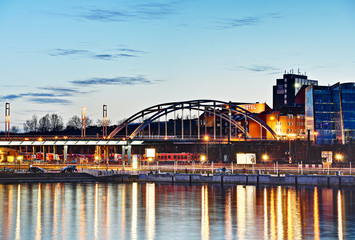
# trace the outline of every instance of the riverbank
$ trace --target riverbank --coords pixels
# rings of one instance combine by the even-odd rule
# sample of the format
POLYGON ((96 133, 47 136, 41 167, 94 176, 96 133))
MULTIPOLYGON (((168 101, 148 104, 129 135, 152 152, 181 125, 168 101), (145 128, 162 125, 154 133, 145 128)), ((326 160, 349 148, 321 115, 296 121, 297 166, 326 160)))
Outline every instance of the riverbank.
POLYGON ((96 182, 98 178, 94 176, 86 173, 64 173, 66 174, 58 173, 0 173, 0 183, 35 183, 58 182, 96 182))
POLYGON ((123 173, 101 176, 85 173, 69 173, 65 174, 57 173, 0 173, 0 183, 10 183, 63 182, 110 182, 117 183, 140 182, 173 183, 196 184, 223 184, 250 185, 274 185, 313 186, 336 187, 355 187, 355 176, 329 175, 288 175, 252 174, 220 174, 216 175, 196 174, 173 174, 169 173, 157 174, 131 174, 123 173))

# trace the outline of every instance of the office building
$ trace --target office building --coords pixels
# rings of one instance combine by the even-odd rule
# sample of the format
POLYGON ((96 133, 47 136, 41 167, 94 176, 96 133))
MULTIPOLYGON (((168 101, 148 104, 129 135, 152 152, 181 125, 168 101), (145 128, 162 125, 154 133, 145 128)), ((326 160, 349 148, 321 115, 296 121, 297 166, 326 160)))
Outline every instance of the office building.
POLYGON ((295 107, 300 105, 296 101, 297 97, 295 96, 300 93, 302 95, 301 91, 303 86, 314 85, 318 85, 318 80, 309 80, 307 76, 303 75, 299 72, 297 74, 293 74, 293 70, 291 70, 290 73, 285 73, 282 79, 276 79, 276 85, 273 86, 273 109, 277 110, 285 106, 291 106, 295 107))
POLYGON ((306 120, 306 129, 309 129, 311 138, 313 140, 318 144, 346 143, 355 139, 355 83, 338 83, 332 86, 310 86, 306 88, 306 110, 305 114, 306 120))

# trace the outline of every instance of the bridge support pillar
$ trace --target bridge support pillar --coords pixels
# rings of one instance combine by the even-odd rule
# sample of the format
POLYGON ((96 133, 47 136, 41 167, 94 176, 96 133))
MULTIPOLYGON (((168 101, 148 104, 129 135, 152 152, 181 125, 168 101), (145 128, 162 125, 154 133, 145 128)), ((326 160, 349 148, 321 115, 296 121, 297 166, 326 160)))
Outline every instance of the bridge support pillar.
POLYGON ((67 163, 67 159, 68 147, 67 145, 64 145, 64 149, 63 152, 64 150, 63 156, 64 154, 64 163, 67 163))
POLYGON ((43 145, 43 160, 45 163, 46 159, 46 147, 47 146, 43 145))
POLYGON ((32 151, 33 149, 32 153, 32 157, 31 160, 35 159, 36 157, 36 146, 32 146, 32 151))
POLYGON ((131 165, 131 145, 128 145, 127 148, 127 159, 128 165, 131 165))
POLYGON ((108 146, 104 146, 103 148, 104 154, 104 161, 107 165, 108 163, 108 146))
POLYGON ((122 146, 122 167, 124 171, 125 162, 126 158, 126 146, 122 146))

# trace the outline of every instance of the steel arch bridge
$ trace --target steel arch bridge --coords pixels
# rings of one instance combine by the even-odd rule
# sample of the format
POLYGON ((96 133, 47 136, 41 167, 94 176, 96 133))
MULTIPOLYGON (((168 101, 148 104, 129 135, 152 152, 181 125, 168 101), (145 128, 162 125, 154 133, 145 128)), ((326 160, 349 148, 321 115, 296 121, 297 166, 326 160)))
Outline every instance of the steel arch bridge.
MULTIPOLYGON (((228 139, 230 139, 232 126, 234 127, 243 133, 245 139, 252 138, 244 126, 247 126, 247 121, 251 119, 272 135, 276 139, 278 139, 278 135, 261 119, 254 114, 239 106, 240 103, 225 102, 218 100, 207 100, 204 99, 200 100, 193 100, 178 102, 165 103, 152 106, 145 109, 134 114, 117 126, 108 136, 108 138, 112 138, 121 131, 125 129, 125 135, 127 139, 133 139, 146 128, 148 128, 148 138, 151 138, 150 125, 155 121, 159 122, 158 134, 158 138, 177 138, 186 139, 188 135, 184 135, 184 110, 189 110, 189 118, 185 119, 186 120, 190 120, 190 138, 192 138, 191 133, 191 119, 192 121, 191 112, 193 111, 197 112, 197 139, 201 139, 201 125, 200 120, 206 117, 208 114, 213 116, 213 139, 216 139, 216 131, 217 127, 216 124, 218 117, 220 122, 220 128, 222 128, 222 121, 223 121, 229 124, 229 128, 228 139), (167 124, 168 121, 167 116, 174 114, 174 136, 168 135, 167 124), (176 113, 178 113, 181 112, 181 136, 176 135, 175 119, 176 113), (243 115, 245 123, 243 126, 231 116, 235 114, 243 115), (160 134, 160 118, 165 117, 165 131, 163 135, 160 134), (139 121, 138 126, 128 135, 128 125, 139 121)), ((205 132, 206 130, 206 120, 205 122, 205 132)))

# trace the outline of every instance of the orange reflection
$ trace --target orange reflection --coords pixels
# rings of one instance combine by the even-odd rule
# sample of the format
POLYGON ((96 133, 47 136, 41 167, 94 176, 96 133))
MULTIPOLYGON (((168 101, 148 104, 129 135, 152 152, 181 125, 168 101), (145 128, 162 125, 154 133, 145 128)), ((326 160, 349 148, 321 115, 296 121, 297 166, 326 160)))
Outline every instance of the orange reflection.
POLYGON ((39 184, 38 187, 37 205, 37 222, 36 229, 35 231, 36 235, 35 239, 38 240, 42 239, 41 238, 42 231, 41 214, 41 200, 42 202, 41 195, 41 184, 39 184))
POLYGON ((283 226, 284 228, 283 221, 283 206, 282 197, 281 186, 278 186, 277 189, 277 234, 279 239, 284 239, 284 231, 283 226))
POLYGON ((316 186, 314 189, 314 214, 313 212, 314 218, 314 239, 320 239, 320 234, 319 217, 319 213, 318 196, 318 189, 316 186))
POLYGON ((59 182, 57 185, 58 187, 59 188, 55 187, 54 188, 53 210, 53 226, 52 235, 54 239, 57 239, 57 217, 58 219, 57 212, 57 203, 59 200, 57 198, 58 193, 56 192, 60 191, 57 189, 60 188, 59 182))
POLYGON ((271 188, 270 197, 270 231, 271 239, 276 239, 276 222, 275 207, 275 203, 274 188, 271 188))
POLYGON ((99 192, 98 183, 96 183, 95 186, 95 192, 94 194, 95 198, 94 196, 95 201, 94 206, 94 239, 100 239, 98 232, 99 225, 98 220, 98 198, 99 192))
POLYGON ((264 239, 269 239, 269 231, 268 227, 269 229, 268 216, 268 203, 267 194, 267 190, 268 189, 264 188, 264 217, 264 239))
POLYGON ((202 206, 201 213, 201 237, 203 240, 207 240, 210 238, 209 219, 209 211, 208 192, 208 187, 206 186, 202 186, 201 191, 201 208, 202 206))
POLYGON ((86 195, 83 191, 81 194, 80 212, 80 219, 79 234, 79 239, 86 239, 86 210, 85 199, 86 195))
POLYGON ((18 184, 17 195, 17 209, 16 220, 15 237, 16 240, 20 239, 21 221, 20 217, 21 215, 21 186, 22 185, 18 184))
POLYGON ((238 239, 243 239, 248 238, 248 232, 250 231, 254 231, 255 223, 256 218, 257 218, 255 209, 256 203, 255 198, 256 200, 256 190, 255 192, 256 187, 254 186, 237 186, 237 192, 236 190, 237 198, 236 197, 237 201, 236 200, 237 208, 237 235, 238 239))
POLYGON ((292 209, 296 207, 296 206, 292 204, 291 194, 291 190, 289 189, 287 189, 287 238, 290 239, 294 239, 293 232, 293 217, 294 217, 292 209))
POLYGON ((239 239, 243 239, 245 238, 246 222, 245 223, 246 215, 246 189, 245 191, 246 187, 244 186, 237 186, 237 192, 236 190, 237 196, 237 202, 236 200, 237 208, 237 224, 238 228, 237 231, 237 235, 239 239))
POLYGON ((132 212, 131 229, 131 235, 132 239, 137 239, 137 216, 138 212, 137 207, 137 196, 138 198, 137 189, 137 182, 133 182, 135 183, 132 183, 132 212))
POLYGON ((343 216, 342 212, 343 210, 342 199, 342 195, 340 190, 338 190, 337 199, 337 204, 338 222, 338 239, 344 239, 343 228, 343 216))
POLYGON ((233 239, 232 231, 232 227, 231 206, 231 192, 229 188, 226 198, 225 205, 225 239, 233 239))
POLYGON ((149 240, 155 239, 155 183, 147 183, 146 186, 146 236, 147 234, 146 238, 149 240))
POLYGON ((121 206, 122 204, 121 217, 121 225, 122 223, 121 232, 121 239, 125 239, 125 228, 126 230, 125 220, 126 216, 125 211, 126 206, 125 205, 126 191, 126 187, 125 183, 122 187, 122 201, 121 206))

